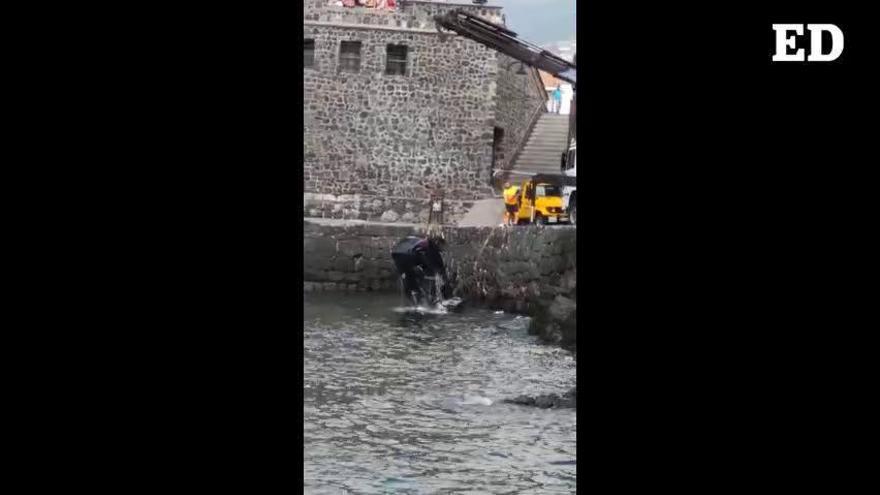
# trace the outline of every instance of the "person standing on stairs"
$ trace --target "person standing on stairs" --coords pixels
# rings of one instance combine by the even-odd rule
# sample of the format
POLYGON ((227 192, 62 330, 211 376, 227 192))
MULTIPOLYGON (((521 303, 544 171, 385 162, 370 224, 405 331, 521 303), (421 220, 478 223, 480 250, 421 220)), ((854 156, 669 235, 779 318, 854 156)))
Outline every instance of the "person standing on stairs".
POLYGON ((557 84, 557 87, 553 90, 551 94, 552 100, 552 113, 560 114, 561 110, 561 86, 557 84))

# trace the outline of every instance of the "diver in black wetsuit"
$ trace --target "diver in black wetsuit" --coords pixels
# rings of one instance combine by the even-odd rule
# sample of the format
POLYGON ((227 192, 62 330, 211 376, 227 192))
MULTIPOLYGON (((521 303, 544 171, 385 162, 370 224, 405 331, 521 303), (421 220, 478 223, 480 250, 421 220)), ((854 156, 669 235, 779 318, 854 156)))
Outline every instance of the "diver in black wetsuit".
POLYGON ((437 284, 441 288, 443 297, 447 297, 448 291, 445 267, 441 254, 445 242, 439 238, 425 238, 410 236, 398 242, 391 250, 392 258, 401 277, 406 295, 411 302, 416 305, 420 303, 435 304, 439 302, 434 294, 426 294, 424 288, 424 279, 435 277, 437 284))

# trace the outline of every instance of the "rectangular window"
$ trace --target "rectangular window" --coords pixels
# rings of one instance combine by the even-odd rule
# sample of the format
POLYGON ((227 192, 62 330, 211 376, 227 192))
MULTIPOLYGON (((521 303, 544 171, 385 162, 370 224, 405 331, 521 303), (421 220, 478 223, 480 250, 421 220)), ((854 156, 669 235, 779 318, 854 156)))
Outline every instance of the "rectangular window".
POLYGON ((387 47, 386 70, 386 74, 393 75, 406 75, 407 55, 407 46, 403 45, 389 45, 387 47))
POLYGON ((313 39, 305 39, 304 42, 303 63, 304 67, 314 67, 315 57, 315 43, 313 39))
POLYGON ((339 70, 347 72, 359 72, 361 63, 361 42, 355 41, 342 41, 340 45, 339 64, 339 70))

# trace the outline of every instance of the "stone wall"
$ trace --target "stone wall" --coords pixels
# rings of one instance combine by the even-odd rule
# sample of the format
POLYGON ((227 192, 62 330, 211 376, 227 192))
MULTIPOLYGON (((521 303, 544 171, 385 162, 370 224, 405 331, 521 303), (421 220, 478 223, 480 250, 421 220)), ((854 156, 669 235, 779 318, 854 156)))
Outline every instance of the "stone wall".
POLYGON ((576 350, 577 328, 577 277, 576 228, 531 226, 514 228, 462 228, 448 229, 445 234, 450 246, 447 262, 456 293, 464 297, 471 303, 478 301, 491 307, 532 315, 529 332, 539 336, 542 340, 576 350))
MULTIPOLYGON (((448 199, 471 200, 491 195, 490 181, 497 66, 497 52, 457 36, 440 37, 435 31, 430 33, 401 29, 376 29, 374 25, 338 26, 305 22, 304 37, 315 40, 315 67, 304 69, 304 191, 338 195, 358 194, 426 200, 434 190, 441 190, 448 199), (339 72, 337 62, 340 41, 362 42, 361 67, 358 73, 339 72), (387 44, 405 44, 408 48, 407 75, 385 75, 387 44)), ((389 19, 400 15, 365 9, 337 9, 351 11, 362 10, 361 19, 389 19)))
MULTIPOLYGON (((477 303, 532 315, 536 324, 534 331, 549 341, 572 345, 576 342, 576 228, 530 226, 514 228, 490 227, 451 227, 443 230, 448 247, 444 257, 455 295, 465 298, 470 304, 477 303)), ((397 274, 390 256, 391 247, 404 236, 421 234, 421 226, 361 224, 337 225, 322 225, 306 220, 304 224, 304 290, 383 291, 397 290, 397 274)))
POLYGON ((315 40, 315 67, 304 68, 304 156, 303 169, 304 191, 322 197, 320 205, 307 199, 306 215, 337 218, 379 219, 389 210, 373 211, 375 200, 394 203, 387 217, 422 216, 425 208, 405 209, 406 203, 424 205, 433 193, 441 191, 448 203, 449 219, 459 218, 470 202, 492 196, 492 170, 498 162, 506 166, 526 137, 539 96, 531 90, 526 77, 515 75, 518 65, 510 67, 506 59, 493 50, 457 35, 442 35, 437 32, 432 15, 459 7, 498 23, 504 23, 500 7, 432 3, 421 1, 405 2, 398 10, 334 7, 324 0, 304 0, 304 39, 315 40), (338 64, 340 41, 361 41, 361 66, 358 73, 340 72, 338 64), (385 75, 387 44, 402 44, 408 47, 406 75, 385 75), (493 150, 494 126, 503 127, 506 136, 497 150, 493 150), (330 197, 345 198, 339 206, 327 205, 330 197))
POLYGON ((397 290, 397 277, 390 255, 391 247, 402 238, 416 233, 417 229, 405 226, 392 226, 369 224, 334 226, 304 221, 304 252, 303 267, 305 291, 380 291, 397 290))
MULTIPOLYGON (((514 301, 510 309, 524 310, 528 301, 560 295, 572 295, 576 289, 576 228, 528 226, 515 228, 495 227, 449 227, 442 230, 448 249, 444 255, 451 280, 458 295, 490 301, 514 301)), ((337 289, 351 289, 348 284, 354 284, 354 289, 375 290, 387 289, 396 278, 389 252, 394 243, 408 235, 419 235, 425 231, 421 225, 387 225, 364 223, 325 225, 307 219, 304 223, 304 281, 314 283, 343 282, 337 289)))
POLYGON ((330 0, 303 0, 303 14, 305 23, 326 23, 359 25, 363 24, 375 26, 416 30, 436 31, 433 16, 454 9, 461 9, 495 23, 504 24, 505 20, 500 6, 476 6, 469 2, 451 3, 441 3, 423 0, 411 0, 401 3, 397 9, 384 10, 360 7, 349 8, 332 6, 330 0))
MULTIPOLYGON (((414 223, 423 224, 428 221, 431 208, 431 203, 429 199, 423 198, 417 199, 388 196, 379 197, 372 195, 355 194, 351 195, 340 195, 309 193, 304 193, 304 208, 305 216, 318 218, 391 222, 414 223)), ((443 199, 443 224, 454 224, 474 205, 472 201, 449 200, 443 199)))
POLYGON ((576 232, 575 228, 529 226, 516 228, 494 227, 454 228, 445 230, 445 237, 449 247, 448 268, 458 291, 468 297, 477 297, 491 302, 498 301, 510 309, 526 310, 530 301, 570 294, 576 289, 576 232))

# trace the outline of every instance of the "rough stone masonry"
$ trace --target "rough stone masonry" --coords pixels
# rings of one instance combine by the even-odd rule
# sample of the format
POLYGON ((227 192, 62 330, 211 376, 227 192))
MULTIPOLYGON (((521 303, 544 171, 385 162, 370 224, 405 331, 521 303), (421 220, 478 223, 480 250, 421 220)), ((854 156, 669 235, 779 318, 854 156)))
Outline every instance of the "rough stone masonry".
MULTIPOLYGON (((576 344, 576 229, 567 227, 549 228, 532 226, 520 228, 486 227, 448 227, 442 232, 448 244, 444 257, 455 295, 465 298, 468 304, 479 303, 533 316, 532 331, 548 341, 572 347, 576 344)), ((397 290, 398 277, 390 256, 391 247, 403 237, 422 234, 422 226, 387 225, 343 222, 339 225, 326 225, 304 221, 304 291, 382 291, 397 290)))
POLYGON ((331 6, 327 0, 304 0, 304 46, 313 47, 304 70, 304 211, 306 216, 392 221, 418 221, 426 218, 431 194, 438 191, 444 198, 445 220, 452 223, 467 210, 468 202, 492 196, 492 168, 508 168, 542 110, 547 97, 536 71, 528 68, 520 75, 520 65, 477 43, 453 34, 438 34, 431 16, 451 8, 462 8, 497 23, 503 22, 500 7, 442 4, 420 1, 407 2, 394 11, 331 6), (406 47, 402 74, 389 74, 390 59, 400 60, 400 47, 406 47))

